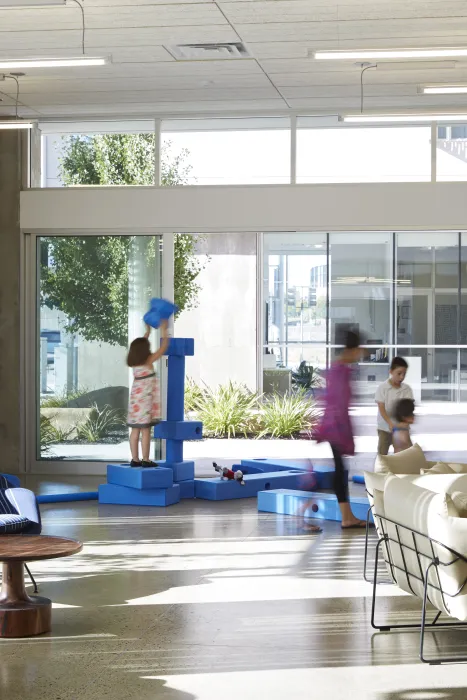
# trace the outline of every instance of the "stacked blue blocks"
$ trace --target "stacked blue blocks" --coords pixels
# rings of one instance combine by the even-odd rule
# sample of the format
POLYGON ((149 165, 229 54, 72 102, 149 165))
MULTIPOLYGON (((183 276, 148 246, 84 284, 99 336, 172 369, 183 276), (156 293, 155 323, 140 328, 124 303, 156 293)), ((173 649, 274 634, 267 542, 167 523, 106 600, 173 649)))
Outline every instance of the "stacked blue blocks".
POLYGON ((202 440, 202 422, 184 421, 184 401, 185 357, 194 354, 194 339, 171 338, 167 353, 168 361, 167 418, 154 427, 154 437, 166 440, 166 460, 154 468, 132 468, 128 465, 107 465, 107 484, 99 486, 99 502, 107 504, 150 506, 166 506, 174 504, 185 498, 195 498, 194 462, 183 460, 183 440, 202 440))

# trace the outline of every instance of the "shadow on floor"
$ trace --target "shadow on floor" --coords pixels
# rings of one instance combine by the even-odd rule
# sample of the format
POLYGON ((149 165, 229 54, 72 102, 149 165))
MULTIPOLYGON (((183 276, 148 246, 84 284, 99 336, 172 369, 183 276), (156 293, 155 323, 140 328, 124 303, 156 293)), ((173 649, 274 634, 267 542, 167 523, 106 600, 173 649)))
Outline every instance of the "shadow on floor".
POLYGON ((377 700, 464 700, 467 696, 467 688, 436 688, 431 687, 427 688, 409 689, 402 691, 385 693, 377 695, 377 700))

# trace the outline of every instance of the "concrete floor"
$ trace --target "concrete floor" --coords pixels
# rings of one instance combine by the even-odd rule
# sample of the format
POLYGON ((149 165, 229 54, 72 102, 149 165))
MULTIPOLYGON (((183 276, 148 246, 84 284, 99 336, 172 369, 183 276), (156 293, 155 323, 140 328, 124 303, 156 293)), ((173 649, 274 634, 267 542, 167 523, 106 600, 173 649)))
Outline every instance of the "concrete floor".
MULTIPOLYGON (((72 558, 35 563, 32 567, 42 594, 54 600, 53 632, 48 636, 20 640, 0 640, 0 698, 7 700, 217 700, 303 700, 311 698, 366 700, 465 700, 467 696, 466 665, 424 667, 418 660, 418 633, 373 634, 370 626, 371 588, 361 577, 364 538, 362 532, 342 532, 337 524, 326 522, 323 536, 303 536, 294 518, 257 513, 255 499, 232 502, 187 501, 167 509, 99 506, 94 502, 43 506, 44 534, 58 534, 83 540, 84 552, 72 558)), ((418 620, 419 604, 390 585, 378 586, 380 615, 394 614, 393 619, 418 620)), ((467 649, 467 633, 443 631, 429 636, 428 653, 435 653, 437 648, 458 654, 467 649)))

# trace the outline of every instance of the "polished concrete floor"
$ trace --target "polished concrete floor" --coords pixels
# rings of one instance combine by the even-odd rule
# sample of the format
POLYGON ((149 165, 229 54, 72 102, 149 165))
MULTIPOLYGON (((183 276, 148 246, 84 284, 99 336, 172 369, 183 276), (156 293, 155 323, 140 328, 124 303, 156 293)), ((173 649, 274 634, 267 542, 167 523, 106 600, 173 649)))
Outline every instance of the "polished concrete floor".
MULTIPOLYGON (((309 698, 367 700, 465 700, 467 696, 467 665, 425 666, 418 661, 418 634, 414 632, 374 634, 370 626, 371 588, 361 577, 364 538, 362 532, 342 532, 337 523, 326 523, 323 536, 304 536, 293 518, 257 513, 255 499, 232 502, 187 501, 167 509, 99 506, 94 502, 43 506, 44 534, 58 534, 83 540, 84 552, 71 558, 35 563, 32 567, 42 594, 54 600, 53 631, 48 635, 32 639, 0 640, 0 699, 5 700, 239 700, 304 700, 309 698)), ((378 586, 379 615, 407 621, 417 620, 419 605, 389 585, 378 586)), ((440 631, 430 636, 427 652, 447 651, 458 654, 467 649, 467 632, 440 631)))

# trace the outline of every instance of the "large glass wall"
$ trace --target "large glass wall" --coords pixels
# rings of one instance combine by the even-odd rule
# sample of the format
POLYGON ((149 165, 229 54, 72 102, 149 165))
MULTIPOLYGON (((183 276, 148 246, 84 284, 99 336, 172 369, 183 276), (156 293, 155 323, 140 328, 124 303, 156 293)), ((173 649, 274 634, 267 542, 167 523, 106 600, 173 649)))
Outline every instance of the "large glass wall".
MULTIPOLYGON (((128 343, 145 332, 142 318, 152 296, 161 296, 161 245, 159 236, 108 236, 58 236, 37 238, 38 299, 37 314, 37 430, 36 455, 38 459, 127 461, 128 457, 128 431, 126 427, 126 416, 131 378, 126 362, 128 343)), ((151 341, 154 347, 160 342, 154 331, 151 341)))
POLYGON ((321 370, 330 364, 349 328, 359 330, 365 339, 368 355, 358 368, 359 402, 373 402, 376 384, 387 376, 389 360, 396 354, 408 357, 410 367, 408 377, 418 401, 454 402, 467 400, 467 351, 461 346, 467 344, 467 253, 465 235, 456 232, 372 233, 289 233, 264 235, 264 298, 265 330, 263 364, 266 384, 267 373, 280 373, 281 382, 276 382, 276 388, 289 388, 301 362, 321 370))

